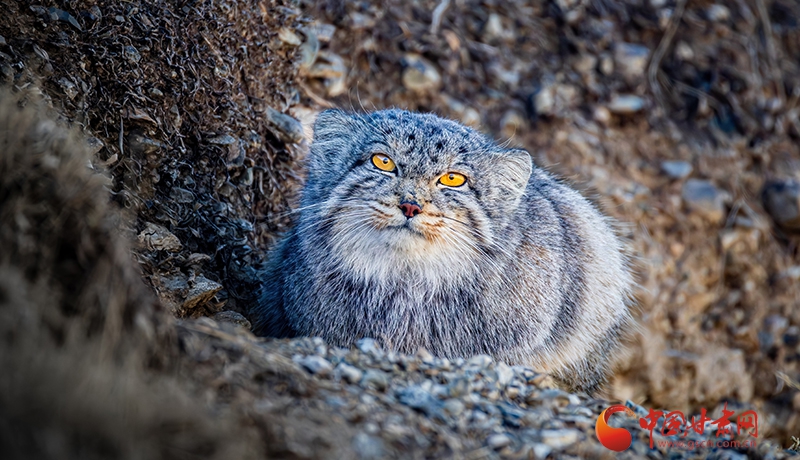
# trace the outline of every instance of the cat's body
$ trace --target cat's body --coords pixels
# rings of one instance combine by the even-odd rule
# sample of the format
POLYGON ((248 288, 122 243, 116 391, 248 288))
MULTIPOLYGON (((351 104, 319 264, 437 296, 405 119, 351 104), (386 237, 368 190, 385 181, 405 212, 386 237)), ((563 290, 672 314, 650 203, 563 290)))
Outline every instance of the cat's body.
POLYGON ((390 349, 413 354, 422 346, 437 356, 454 357, 488 354, 500 360, 552 373, 571 388, 592 392, 605 381, 611 356, 630 317, 627 300, 631 281, 620 243, 606 219, 578 193, 535 166, 526 151, 501 148, 476 131, 434 116, 392 110, 365 114, 324 111, 317 120, 298 222, 271 254, 260 303, 252 313, 256 333, 271 336, 320 336, 333 345, 347 346, 364 337, 380 339, 390 349))

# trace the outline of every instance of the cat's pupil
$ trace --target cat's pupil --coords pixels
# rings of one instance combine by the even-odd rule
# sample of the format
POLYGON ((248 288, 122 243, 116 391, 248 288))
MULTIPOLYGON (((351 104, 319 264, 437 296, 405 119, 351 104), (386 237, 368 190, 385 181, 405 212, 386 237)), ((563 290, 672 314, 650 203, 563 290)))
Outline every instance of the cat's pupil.
POLYGON ((384 164, 388 164, 389 161, 388 158, 383 158, 383 160, 382 160, 384 164))
POLYGON ((452 174, 450 174, 449 177, 450 180, 453 180, 454 179, 454 175, 452 174))

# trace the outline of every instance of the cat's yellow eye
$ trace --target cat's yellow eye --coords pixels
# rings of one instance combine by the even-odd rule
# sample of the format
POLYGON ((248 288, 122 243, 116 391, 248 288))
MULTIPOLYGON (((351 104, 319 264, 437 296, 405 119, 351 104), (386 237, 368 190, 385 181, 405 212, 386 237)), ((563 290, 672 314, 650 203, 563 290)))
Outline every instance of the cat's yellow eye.
POLYGON ((439 178, 439 182, 443 185, 450 187, 458 187, 462 185, 466 182, 467 178, 463 174, 452 172, 450 172, 443 175, 439 178))
POLYGON ((372 163, 379 169, 383 171, 389 172, 393 172, 396 168, 394 161, 386 155, 381 153, 377 153, 372 156, 372 163))

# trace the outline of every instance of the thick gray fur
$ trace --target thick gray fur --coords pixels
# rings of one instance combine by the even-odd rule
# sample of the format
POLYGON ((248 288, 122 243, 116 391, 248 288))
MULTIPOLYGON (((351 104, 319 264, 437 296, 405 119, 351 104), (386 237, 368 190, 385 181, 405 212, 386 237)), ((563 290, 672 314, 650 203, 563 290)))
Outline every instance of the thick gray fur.
POLYGON ((334 110, 321 113, 317 119, 298 221, 271 254, 259 303, 252 313, 255 333, 272 337, 318 336, 337 346, 348 346, 364 336, 379 339, 390 349, 412 354, 422 346, 437 356, 453 358, 485 353, 499 360, 549 372, 569 388, 594 393, 607 379, 610 361, 630 320, 628 297, 632 280, 620 242, 606 217, 577 192, 533 164, 530 155, 523 150, 503 148, 476 131, 437 116, 394 110, 357 114, 334 110), (436 182, 441 175, 454 170, 469 177, 465 186, 450 189, 436 182), (369 161, 374 153, 385 153, 398 164, 395 173, 382 172, 369 161), (422 205, 422 213, 408 220, 398 207, 402 200, 413 200, 422 205))

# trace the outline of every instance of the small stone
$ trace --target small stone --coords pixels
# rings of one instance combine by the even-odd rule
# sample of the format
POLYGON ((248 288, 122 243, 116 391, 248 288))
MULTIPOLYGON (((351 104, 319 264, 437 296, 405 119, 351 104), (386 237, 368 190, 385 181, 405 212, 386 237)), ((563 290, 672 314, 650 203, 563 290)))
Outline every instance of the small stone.
POLYGON ((545 444, 539 443, 533 443, 532 448, 534 455, 537 460, 543 460, 547 458, 550 454, 552 452, 553 448, 545 444))
POLYGON ((595 146, 599 145, 599 139, 587 132, 577 131, 571 131, 567 137, 567 142, 585 157, 591 157, 595 146))
POLYGON ((525 388, 519 386, 513 385, 515 386, 510 386, 506 387, 505 393, 508 398, 513 400, 519 397, 524 397, 525 392, 525 388))
POLYGON ((333 36, 336 31, 336 27, 332 24, 316 22, 309 28, 311 33, 315 34, 320 42, 330 42, 333 36))
POLYGON ((74 28, 79 31, 82 31, 82 29, 76 18, 69 13, 63 10, 52 7, 47 10, 51 19, 52 20, 56 20, 70 24, 74 28))
POLYGON ((588 54, 582 54, 577 60, 574 65, 575 70, 583 74, 587 74, 591 72, 597 65, 598 59, 594 55, 588 54))
POLYGON ((730 450, 726 449, 727 450, 720 450, 719 454, 715 455, 715 458, 721 460, 748 460, 749 456, 745 454, 735 452, 731 448, 730 450))
POLYGON ((251 324, 244 316, 239 313, 232 311, 222 311, 214 315, 214 320, 221 323, 230 323, 248 330, 252 329, 251 328, 251 324))
POLYGON ((725 206, 727 199, 727 194, 719 190, 709 180, 689 179, 684 185, 682 191, 682 198, 687 207, 694 211, 699 213, 715 223, 722 220, 724 216, 725 206))
POLYGON ((765 329, 769 332, 773 334, 780 335, 788 328, 789 324, 787 319, 781 315, 773 314, 764 319, 764 323, 765 329))
POLYGON ((351 27, 356 30, 372 29, 375 26, 376 22, 375 18, 371 16, 357 12, 353 12, 350 16, 351 23, 351 27))
POLYGON ((571 25, 575 25, 579 23, 583 19, 584 15, 585 8, 581 6, 569 11, 564 15, 564 18, 567 23, 571 25))
POLYGON ((224 181, 219 184, 217 191, 224 197, 229 198, 233 193, 236 189, 236 186, 229 181, 224 181))
POLYGON ((137 238, 140 244, 144 247, 150 250, 161 250, 171 252, 177 252, 182 249, 182 245, 179 239, 166 228, 156 224, 148 222, 137 238))
POLYGON ((182 305, 189 288, 188 280, 182 275, 172 277, 163 277, 159 276, 152 279, 157 287, 156 292, 161 303, 166 306, 173 315, 181 316, 186 312, 182 309, 182 305))
POLYGON ((555 3, 563 15, 564 20, 570 25, 574 25, 583 19, 586 1, 576 0, 556 0, 555 3))
POLYGON ((765 209, 779 227, 791 230, 800 230, 800 182, 793 180, 781 180, 767 183, 764 188, 762 194, 762 200, 765 209))
POLYGON ((607 54, 601 55, 599 69, 602 74, 606 76, 610 76, 614 71, 614 62, 611 56, 607 54))
POLYGON ((284 43, 291 46, 298 46, 303 43, 302 39, 293 31, 286 27, 282 27, 278 32, 278 38, 284 43))
MULTIPOLYGON (((575 395, 566 392, 557 388, 551 388, 538 391, 534 391, 529 394, 526 399, 526 403, 536 405, 543 403, 551 404, 557 407, 564 407, 570 404, 579 405, 581 400, 575 395)), ((535 378, 532 382, 540 388, 544 382, 538 382, 539 379, 535 378)), ((545 374, 541 375, 547 375, 548 380, 552 380, 551 376, 545 374)))
POLYGON ((266 119, 271 125, 277 129, 278 137, 285 142, 298 144, 303 140, 305 136, 302 124, 296 119, 286 114, 284 114, 268 106, 266 113, 266 119))
POLYGON ((724 253, 729 251, 753 253, 758 250, 761 232, 756 229, 743 229, 738 228, 725 230, 720 233, 720 246, 724 253))
POLYGON ((520 76, 520 72, 516 69, 512 68, 510 69, 498 62, 493 63, 488 65, 487 71, 491 76, 510 87, 515 87, 519 84, 520 76))
POLYGON ((384 372, 374 369, 370 369, 365 372, 360 384, 363 388, 371 388, 375 389, 379 391, 385 391, 389 384, 389 376, 384 372))
POLYGON ((501 17, 497 13, 493 13, 489 15, 489 16, 483 30, 483 40, 488 42, 502 37, 504 32, 504 30, 501 17))
POLYGON ((709 20, 716 22, 721 22, 726 21, 730 19, 730 10, 726 6, 719 4, 713 4, 706 9, 706 14, 709 20))
POLYGON ((471 107, 467 107, 464 111, 461 116, 461 122, 466 125, 472 127, 478 127, 481 123, 481 117, 479 112, 475 109, 471 107))
POLYGON ((89 12, 93 17, 93 21, 96 21, 102 18, 102 12, 98 6, 96 5, 92 5, 94 6, 90 7, 89 12))
POLYGON ((493 361, 491 357, 482 353, 481 355, 476 355, 470 358, 466 363, 466 367, 471 368, 478 369, 478 370, 486 368, 493 361))
POLYGON ((349 383, 357 383, 361 380, 363 376, 363 372, 357 368, 346 363, 342 362, 335 368, 334 375, 339 379, 343 379, 349 383))
POLYGON ((141 56, 137 49, 132 46, 128 45, 123 47, 123 55, 128 62, 132 64, 137 64, 141 60, 141 56))
POLYGON ((486 442, 487 446, 494 450, 498 450, 511 444, 512 440, 510 436, 500 433, 502 434, 495 434, 488 437, 486 442))
POLYGON ((336 54, 328 52, 321 52, 317 63, 314 64, 308 72, 309 76, 314 78, 329 79, 335 79, 344 77, 347 71, 344 65, 344 62, 341 57, 336 54))
POLYGON ((299 49, 301 58, 300 60, 299 67, 301 71, 308 71, 316 61, 320 50, 320 43, 316 34, 311 31, 305 31, 306 39, 299 49))
POLYGON ((560 429, 558 430, 541 430, 540 435, 543 443, 554 449, 562 449, 574 444, 581 439, 581 434, 579 431, 571 429, 560 429))
POLYGON ((323 357, 315 355, 310 355, 294 360, 311 373, 323 376, 329 375, 333 369, 333 365, 323 357))
POLYGON ((650 50, 646 47, 641 45, 621 42, 614 45, 614 60, 618 71, 630 82, 643 78, 648 62, 650 50))
POLYGON ((411 91, 422 93, 429 92, 438 89, 441 84, 441 76, 434 64, 417 54, 409 53, 404 56, 403 61, 405 67, 402 74, 402 81, 404 86, 411 91))
POLYGON ((446 105, 449 110, 455 113, 459 114, 463 113, 467 106, 462 102, 443 93, 441 97, 442 102, 446 105))
POLYGON ((226 134, 207 139, 209 143, 217 145, 231 145, 237 142, 238 140, 237 138, 229 134, 226 134))
POLYGON ((179 187, 172 187, 170 190, 170 198, 179 203, 187 204, 195 202, 195 195, 189 190, 179 187))
POLYGON ((788 347, 793 347, 797 346, 800 342, 800 329, 796 326, 790 326, 787 330, 782 339, 785 345, 790 346, 788 347))
POLYGON ((398 400, 403 404, 420 411, 429 416, 439 413, 443 403, 437 399, 427 390, 420 385, 413 385, 397 392, 398 400))
POLYGON ((500 386, 504 387, 510 383, 514 376, 514 372, 511 367, 504 363, 500 362, 495 366, 495 370, 497 373, 497 381, 500 386))
POLYGON ((434 357, 428 350, 423 347, 418 350, 418 351, 416 355, 418 359, 424 363, 428 364, 432 364, 434 361, 434 357))
POLYGON ((608 110, 617 114, 632 114, 638 112, 644 108, 644 99, 638 96, 632 95, 614 95, 608 105, 608 110))
POLYGON ((465 406, 463 402, 455 398, 445 400, 443 404, 443 409, 450 415, 454 417, 458 417, 465 410, 465 406))
POLYGON ((496 407, 498 408, 503 417, 504 424, 508 426, 519 427, 522 425, 522 420, 524 419, 526 412, 515 405, 503 402, 499 402, 496 407))
POLYGON ((364 432, 368 434, 373 435, 380 433, 380 428, 377 424, 370 422, 368 422, 363 425, 364 431, 364 432))
POLYGON ((252 185, 254 181, 255 175, 254 168, 246 168, 243 174, 240 179, 240 183, 245 186, 248 187, 252 185))
POLYGON ((673 179, 681 179, 685 178, 689 176, 693 170, 693 168, 691 164, 685 161, 663 161, 660 166, 661 166, 661 170, 664 174, 673 179))
POLYGON ((100 152, 105 145, 101 140, 95 137, 90 137, 86 139, 86 144, 89 150, 91 155, 93 156, 100 152))
POLYGON ((609 109, 605 107, 601 106, 596 106, 593 111, 593 119, 599 123, 604 125, 608 125, 611 119, 611 113, 609 109))
POLYGON ((353 450, 357 453, 359 458, 365 460, 370 460, 383 458, 386 456, 385 447, 382 440, 378 437, 372 436, 364 432, 360 432, 353 437, 353 450))
POLYGON ((694 52, 690 45, 684 41, 679 41, 675 48, 675 55, 680 59, 686 61, 691 61, 694 57, 694 52))
POLYGON ((77 86, 70 80, 66 78, 62 78, 57 81, 62 90, 65 94, 70 100, 74 100, 79 93, 77 86))
POLYGON ((148 155, 166 147, 164 144, 158 141, 141 135, 137 133, 132 133, 127 136, 127 142, 133 156, 139 156, 148 155))
POLYGON ((549 115, 562 117, 567 115, 568 111, 578 106, 580 102, 579 91, 575 86, 564 84, 552 84, 542 88, 534 97, 534 104, 537 114, 544 115, 549 115))
POLYGON ((307 70, 307 76, 314 78, 320 78, 325 80, 325 86, 328 95, 332 97, 343 93, 347 90, 346 83, 347 69, 343 57, 331 52, 323 51, 318 54, 317 62, 307 70))
POLYGON ((379 358, 383 355, 383 351, 379 345, 374 339, 370 338, 364 338, 356 341, 356 347, 363 353, 379 358))
POLYGON ((560 10, 565 11, 574 8, 580 4, 580 0, 556 0, 556 4, 559 8, 560 10))
POLYGON ((222 289, 222 285, 206 278, 201 275, 196 277, 189 290, 187 297, 183 303, 183 309, 187 311, 193 309, 198 306, 206 303, 222 289))
POLYGON ((508 139, 512 138, 519 134, 521 134, 525 125, 525 118, 517 110, 511 109, 506 112, 503 116, 500 123, 502 136, 508 139))
POLYGON ((795 265, 781 271, 778 276, 779 279, 788 279, 794 281, 800 280, 800 265, 795 265))
POLYGON ((15 73, 14 69, 8 64, 0 65, 0 74, 2 75, 2 79, 0 82, 4 82, 7 83, 13 80, 15 73))
POLYGON ((205 263, 211 260, 211 256, 207 254, 199 253, 191 253, 186 259, 185 266, 194 268, 195 270, 199 270, 205 263))

